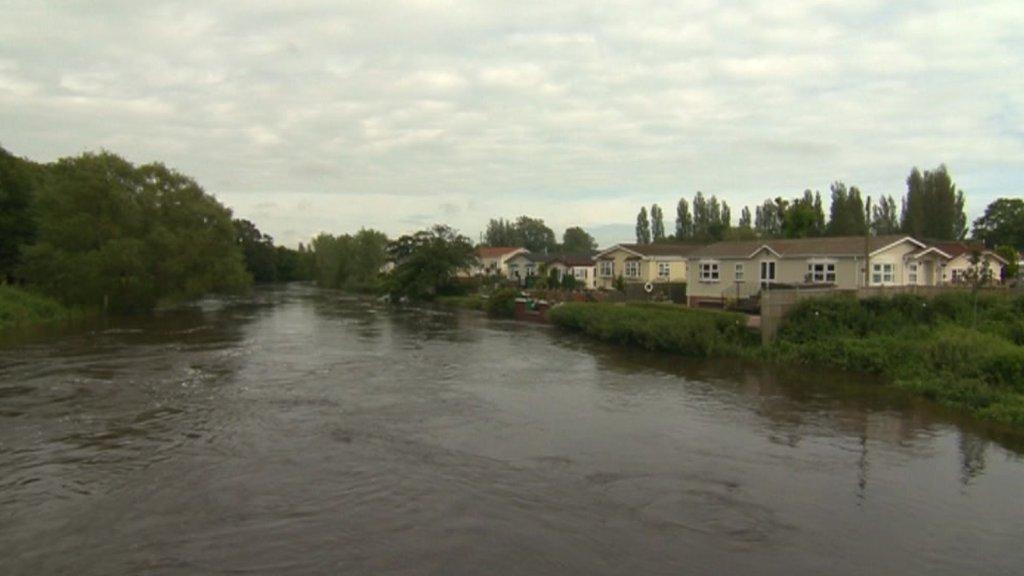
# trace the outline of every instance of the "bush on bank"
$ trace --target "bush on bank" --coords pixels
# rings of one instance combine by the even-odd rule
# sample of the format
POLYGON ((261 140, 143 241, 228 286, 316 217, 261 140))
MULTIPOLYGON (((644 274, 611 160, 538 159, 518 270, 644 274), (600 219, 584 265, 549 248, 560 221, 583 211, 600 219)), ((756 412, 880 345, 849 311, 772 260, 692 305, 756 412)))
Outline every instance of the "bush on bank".
POLYGON ((11 286, 0 285, 0 330, 54 321, 71 319, 78 314, 66 308, 53 299, 11 286))
POLYGON ((759 338, 746 329, 743 315, 655 304, 615 304, 569 303, 553 307, 548 315, 554 324, 605 341, 700 357, 737 355, 754 356, 778 363, 797 363, 879 374, 898 387, 984 419, 1024 427, 1024 297, 974 295, 968 292, 944 294, 931 300, 905 295, 889 299, 857 300, 849 296, 803 301, 791 311, 774 344, 766 348, 759 347, 759 338))
POLYGON ((756 344, 758 338, 746 328, 745 316, 739 314, 716 311, 683 308, 671 305, 651 304, 565 303, 550 309, 549 314, 550 321, 560 327, 580 332, 604 341, 639 346, 646 349, 672 352, 701 357, 735 355, 756 344))
POLYGON ((944 294, 931 300, 909 295, 859 301, 853 298, 839 297, 802 302, 790 312, 775 344, 763 353, 776 360, 838 367, 846 370, 875 372, 887 376, 894 385, 915 392, 945 405, 966 411, 982 418, 1024 426, 1024 297, 978 296, 965 292, 944 294))

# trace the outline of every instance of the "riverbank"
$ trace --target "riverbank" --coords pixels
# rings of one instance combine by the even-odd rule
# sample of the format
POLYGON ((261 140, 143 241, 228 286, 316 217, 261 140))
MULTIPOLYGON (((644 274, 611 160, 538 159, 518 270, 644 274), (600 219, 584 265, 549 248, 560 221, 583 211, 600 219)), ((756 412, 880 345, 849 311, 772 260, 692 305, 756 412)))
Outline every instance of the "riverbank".
POLYGON ((0 331, 46 323, 72 320, 84 316, 80 311, 70 309, 62 305, 55 300, 29 291, 11 286, 0 286, 0 331))
POLYGON ((753 358, 776 363, 797 364, 879 374, 892 385, 985 420, 1024 428, 1024 297, 975 297, 968 293, 944 295, 930 301, 915 296, 861 300, 843 297, 806 301, 791 311, 775 343, 764 347, 744 326, 742 314, 654 305, 566 304, 552 309, 549 316, 554 325, 610 342, 698 357, 732 356, 753 358))

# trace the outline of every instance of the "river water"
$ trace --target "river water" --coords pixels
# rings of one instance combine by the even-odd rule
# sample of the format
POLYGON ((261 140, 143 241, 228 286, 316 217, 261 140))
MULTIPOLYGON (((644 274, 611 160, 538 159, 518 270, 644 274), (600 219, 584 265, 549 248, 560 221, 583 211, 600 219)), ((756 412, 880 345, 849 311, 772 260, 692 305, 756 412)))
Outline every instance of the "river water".
POLYGON ((140 318, 11 337, 0 344, 0 574, 644 574, 1007 574, 1024 572, 1024 465, 1020 439, 956 419, 934 408, 882 390, 876 383, 824 371, 757 367, 729 361, 701 362, 598 345, 547 327, 489 320, 475 313, 422 308, 394 308, 306 287, 267 289, 244 301, 215 302, 140 318))

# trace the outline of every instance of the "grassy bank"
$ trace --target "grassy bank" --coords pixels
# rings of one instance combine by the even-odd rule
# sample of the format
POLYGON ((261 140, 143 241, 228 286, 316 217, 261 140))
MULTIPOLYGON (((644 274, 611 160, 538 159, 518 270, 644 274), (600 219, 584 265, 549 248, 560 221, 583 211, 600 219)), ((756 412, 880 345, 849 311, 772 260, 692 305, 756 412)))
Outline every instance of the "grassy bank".
POLYGON ((758 338, 745 327, 744 315, 718 311, 689 309, 673 305, 647 304, 566 303, 552 308, 548 317, 557 326, 576 331, 604 341, 639 346, 645 349, 672 352, 701 357, 736 355, 756 345, 758 338))
POLYGON ((437 296, 435 300, 437 303, 446 306, 475 310, 484 310, 485 299, 479 294, 471 294, 469 295, 447 295, 437 296))
POLYGON ((981 418, 1024 427, 1024 297, 981 296, 976 300, 970 293, 948 293, 931 300, 907 295, 886 299, 857 300, 843 297, 805 301, 790 312, 775 344, 763 353, 776 361, 832 366, 847 370, 881 373, 894 385, 981 418))
POLYGON ((79 312, 68 309, 56 301, 29 291, 10 286, 0 286, 0 330, 49 322, 68 320, 82 316, 79 312))
POLYGON ((605 341, 698 357, 741 356, 788 364, 797 363, 879 374, 893 385, 984 419, 1024 427, 1024 297, 974 297, 968 293, 949 293, 929 301, 915 296, 862 300, 844 297, 805 301, 792 310, 775 343, 763 349, 758 338, 745 329, 742 315, 661 305, 566 304, 550 310, 552 323, 605 341))

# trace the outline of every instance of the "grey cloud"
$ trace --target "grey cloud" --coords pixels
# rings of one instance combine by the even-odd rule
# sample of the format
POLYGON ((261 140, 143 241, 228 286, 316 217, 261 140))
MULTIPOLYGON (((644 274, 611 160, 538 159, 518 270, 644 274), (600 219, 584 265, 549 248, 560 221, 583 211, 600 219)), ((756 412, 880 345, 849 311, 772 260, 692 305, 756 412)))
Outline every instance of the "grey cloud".
POLYGON ((396 234, 444 218, 474 237, 490 217, 531 213, 560 228, 580 224, 597 230, 628 230, 639 203, 668 205, 698 189, 719 193, 736 206, 845 179, 873 193, 899 193, 908 168, 948 163, 976 213, 997 195, 1019 194, 1008 184, 1022 179, 1024 81, 1017 79, 1024 60, 1024 4, 1011 0, 979 2, 909 1, 895 5, 880 0, 741 2, 498 2, 469 4, 410 0, 406 2, 121 2, 57 3, 17 0, 8 3, 0 30, 0 141, 16 152, 44 160, 103 146, 137 161, 159 159, 193 176, 242 214, 260 212, 257 204, 292 196, 305 198, 312 209, 265 211, 257 223, 280 240, 293 243, 324 229, 340 232, 368 224, 396 234))

